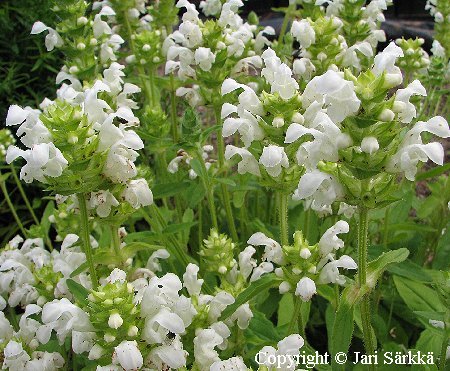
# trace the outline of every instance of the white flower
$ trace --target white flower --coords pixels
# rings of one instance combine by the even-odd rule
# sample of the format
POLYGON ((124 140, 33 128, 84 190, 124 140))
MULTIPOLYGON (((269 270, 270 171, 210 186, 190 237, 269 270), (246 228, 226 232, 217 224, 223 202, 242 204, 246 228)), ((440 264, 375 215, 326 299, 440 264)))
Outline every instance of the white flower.
POLYGON ((316 286, 314 281, 308 277, 304 277, 299 280, 296 287, 295 294, 301 297, 302 301, 309 301, 316 292, 316 286))
POLYGON ((260 352, 257 353, 259 364, 266 366, 270 369, 274 369, 282 371, 293 371, 297 369, 297 365, 294 359, 300 355, 300 348, 302 348, 304 344, 303 338, 297 334, 292 334, 277 343, 278 349, 268 346, 263 347, 260 352), (282 363, 278 363, 277 360, 284 356, 287 362, 282 363))
POLYGON ((12 340, 8 342, 3 352, 4 354, 3 366, 2 368, 16 371, 24 370, 27 363, 31 358, 28 354, 23 348, 22 344, 18 342, 12 340))
POLYGON ((243 148, 239 148, 232 145, 227 145, 225 152, 225 158, 228 160, 232 158, 235 154, 241 156, 242 160, 238 164, 238 173, 241 174, 250 173, 257 176, 260 176, 260 171, 259 166, 257 161, 254 157, 247 149, 243 148))
POLYGON ((91 193, 91 196, 88 204, 90 209, 96 209, 97 215, 101 217, 108 217, 111 211, 111 208, 119 205, 119 203, 112 193, 108 190, 99 190, 101 191, 91 193))
POLYGON ((39 118, 41 111, 28 107, 22 108, 17 105, 11 105, 8 110, 6 121, 6 126, 11 126, 20 125, 17 130, 16 134, 20 139, 23 144, 29 148, 36 144, 43 143, 47 143, 51 141, 51 134, 39 118))
POLYGON ((122 194, 122 197, 135 209, 145 206, 151 205, 153 202, 153 195, 150 189, 146 180, 141 178, 141 179, 130 180, 122 194))
POLYGON ((298 187, 293 196, 293 200, 311 199, 314 205, 320 208, 321 207, 330 205, 344 194, 342 187, 333 176, 316 169, 303 174, 299 182, 298 187))
POLYGON ((127 130, 123 124, 117 127, 108 121, 102 125, 99 132, 99 138, 100 140, 97 151, 101 152, 109 149, 106 161, 103 170, 104 175, 108 177, 112 181, 116 183, 124 182, 138 174, 134 162, 138 156, 137 150, 142 149, 144 146, 142 141, 138 135, 132 130, 127 130))
POLYGON ((353 216, 357 209, 357 207, 355 206, 350 205, 344 202, 340 202, 339 210, 338 211, 338 215, 343 215, 347 218, 351 218, 353 216))
POLYGON ((31 183, 35 179, 45 184, 46 180, 45 177, 59 177, 67 166, 68 162, 64 157, 59 149, 52 143, 42 143, 40 144, 35 144, 31 149, 24 151, 14 146, 10 146, 7 151, 6 158, 6 162, 10 163, 19 157, 24 158, 27 162, 21 169, 19 177, 27 183, 31 183))
POLYGON ((322 284, 335 283, 342 285, 345 283, 345 276, 339 274, 338 268, 351 269, 357 269, 357 265, 353 259, 346 255, 342 255, 338 260, 334 260, 324 265, 320 272, 318 282, 322 284))
POLYGON ((347 49, 342 53, 342 65, 346 67, 354 67, 358 70, 362 69, 359 56, 357 52, 361 53, 365 57, 369 58, 373 56, 373 51, 372 47, 369 42, 363 41, 365 42, 358 42, 357 44, 353 45, 347 49))
POLYGON ((238 259, 239 261, 239 266, 240 272, 244 278, 245 280, 249 277, 253 270, 257 265, 256 261, 253 257, 253 256, 256 252, 256 250, 251 246, 247 246, 243 251, 239 253, 238 259))
POLYGON ((311 78, 316 69, 314 65, 309 58, 301 58, 299 59, 295 59, 293 63, 293 72, 304 80, 309 81, 311 78))
POLYGON ((183 35, 184 39, 183 41, 183 45, 189 48, 194 48, 202 43, 203 37, 200 27, 195 23, 188 20, 184 20, 179 27, 179 32, 183 35))
POLYGON ((183 286, 187 289, 190 296, 198 296, 200 293, 202 285, 204 281, 203 279, 198 279, 197 276, 199 271, 199 267, 195 264, 189 263, 187 267, 186 266, 186 271, 183 275, 183 286))
POLYGON ((210 371, 247 371, 248 369, 241 357, 234 357, 224 361, 217 361, 213 363, 210 367, 210 371))
POLYGON ((112 358, 113 364, 119 364, 124 370, 129 371, 136 370, 140 369, 143 365, 143 358, 136 341, 122 341, 119 345, 114 348, 115 349, 112 358))
POLYGON ((194 59, 196 64, 204 71, 209 71, 211 68, 215 60, 216 55, 212 53, 210 48, 200 47, 195 51, 194 55, 194 59))
POLYGON ((343 121, 346 117, 350 116, 358 112, 360 105, 360 101, 357 97, 354 91, 354 86, 353 82, 345 80, 341 74, 332 70, 328 70, 325 74, 313 78, 307 85, 302 96, 302 102, 305 108, 309 107, 313 102, 317 102, 325 106, 328 115, 334 123, 338 124, 343 121))
POLYGON ((425 122, 421 121, 417 122, 413 128, 408 131, 405 135, 397 153, 391 157, 387 165, 388 172, 404 172, 407 179, 413 181, 417 170, 418 161, 425 162, 430 159, 435 163, 439 165, 443 165, 444 155, 444 151, 441 143, 435 142, 423 144, 421 136, 421 132, 429 132, 442 138, 446 138, 450 137, 450 130, 447 122, 442 116, 436 116, 425 122))
POLYGON ((413 80, 406 88, 397 90, 395 97, 393 108, 393 111, 397 113, 399 120, 403 123, 410 123, 417 115, 415 105, 409 102, 412 95, 426 96, 427 94, 425 89, 419 80, 413 80))
POLYGON ((315 43, 315 39, 316 37, 314 29, 311 26, 308 20, 303 19, 300 21, 293 21, 291 29, 291 33, 294 37, 294 38, 298 40, 302 48, 307 48, 315 43))
POLYGON ((157 368, 157 370, 161 370, 168 366, 172 369, 178 369, 186 366, 186 360, 187 352, 183 350, 183 345, 180 339, 180 335, 176 335, 174 339, 169 339, 162 345, 155 348, 150 352, 149 357, 152 366, 157 368))
POLYGON ((203 103, 203 98, 200 93, 200 87, 197 85, 193 85, 193 86, 189 88, 181 87, 177 88, 176 92, 176 96, 180 96, 181 98, 183 95, 191 107, 196 107, 199 105, 203 103))
POLYGON ((334 251, 344 247, 344 242, 336 236, 341 233, 349 233, 349 224, 345 221, 341 220, 331 227, 324 233, 319 241, 318 245, 322 256, 325 256, 334 251))
POLYGON ((289 167, 289 161, 283 147, 278 146, 274 145, 270 145, 264 148, 262 154, 258 162, 263 165, 269 175, 273 177, 279 176, 282 170, 282 167, 287 168, 289 167))
POLYGON ((446 58, 446 54, 445 50, 438 40, 434 40, 432 45, 431 52, 434 57, 443 58, 445 59, 446 58))
POLYGON ((304 141, 299 147, 296 154, 297 163, 304 166, 308 169, 315 169, 319 161, 323 160, 335 162, 339 160, 339 150, 348 146, 351 144, 351 139, 348 134, 341 133, 339 127, 331 121, 328 115, 323 112, 318 112, 315 117, 312 123, 310 122, 311 129, 300 124, 294 123, 290 125, 286 133, 285 143, 291 143, 307 135, 313 137, 314 141, 304 141))
POLYGON ((213 16, 218 15, 221 10, 222 6, 222 2, 219 0, 204 0, 200 2, 200 8, 206 16, 213 16))
POLYGON ((57 31, 56 31, 52 28, 48 27, 43 23, 39 21, 38 21, 34 23, 32 27, 31 34, 38 34, 44 31, 48 31, 48 33, 46 37, 45 38, 45 43, 47 50, 48 51, 52 51, 56 45, 56 47, 60 47, 63 45, 63 41, 57 31))
MULTIPOLYGON (((245 303, 237 308, 235 312, 229 317, 229 321, 232 322, 236 321, 239 328, 242 329, 246 329, 248 326, 250 322, 251 318, 253 318, 253 314, 248 303, 245 303)), ((228 325, 228 320, 227 323, 228 325)))
POLYGON ((265 246, 265 250, 264 254, 263 259, 269 262, 273 262, 277 264, 283 264, 284 260, 283 253, 282 249, 279 243, 272 239, 268 237, 262 232, 256 232, 248 239, 247 243, 254 246, 261 246, 261 245, 265 246))
POLYGON ((374 61, 374 65, 372 69, 373 73, 378 76, 385 72, 386 73, 385 78, 385 87, 390 88, 398 85, 402 82, 403 78, 402 73, 399 67, 395 66, 396 60, 404 55, 402 49, 393 42, 391 42, 384 50, 375 56, 374 61))
POLYGON ((59 300, 56 299, 45 304, 42 309, 42 316, 41 316, 43 325, 39 328, 36 335, 38 340, 45 345, 49 340, 53 329, 55 331, 60 344, 63 344, 67 336, 70 336, 72 330, 79 331, 92 331, 93 328, 89 320, 89 316, 80 308, 73 304, 67 298, 63 298, 59 300))
MULTIPOLYGON (((4 344, 5 342, 10 340, 12 338, 14 331, 14 329, 6 317, 3 311, 0 311, 0 344, 4 344)), ((5 302, 5 306, 6 308, 6 304, 5 302)), ((4 308, 0 309, 3 310, 4 308)))
POLYGON ((200 329, 197 333, 194 339, 194 354, 195 360, 199 367, 201 371, 206 371, 210 370, 211 365, 215 362, 219 362, 220 360, 217 352, 214 348, 222 343, 224 339, 213 329, 200 329))

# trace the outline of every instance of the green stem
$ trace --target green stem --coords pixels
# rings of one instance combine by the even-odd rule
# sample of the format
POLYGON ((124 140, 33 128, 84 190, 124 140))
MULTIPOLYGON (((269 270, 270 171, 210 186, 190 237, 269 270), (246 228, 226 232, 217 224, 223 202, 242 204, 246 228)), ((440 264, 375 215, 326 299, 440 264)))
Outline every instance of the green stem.
MULTIPOLYGON (((224 206, 226 214, 227 221, 232 239, 236 242, 239 240, 234 220, 230 197, 227 186, 225 184, 221 184, 221 188, 223 199, 224 206)), ((217 132, 218 154, 218 158, 219 162, 220 172, 225 171, 224 145, 224 141, 222 135, 222 127, 220 127, 217 132)), ((221 125, 221 118, 220 106, 217 104, 214 108, 215 115, 216 125, 221 125)))
MULTIPOLYGON (((368 227, 369 215, 368 209, 363 206, 359 206, 359 213, 358 236, 358 282, 360 287, 366 286, 367 276, 367 263, 368 235, 368 227)), ((363 332, 363 337, 366 350, 366 354, 371 355, 376 351, 372 340, 370 310, 370 294, 365 294, 361 303, 361 316, 363 332)), ((374 365, 370 365, 368 369, 374 369, 374 365)))
POLYGON ((279 221, 280 233, 281 245, 284 246, 289 244, 288 223, 288 195, 282 192, 279 192, 278 197, 278 211, 279 221))
POLYGON ((98 279, 93 260, 92 249, 90 242, 90 231, 87 207, 86 206, 86 198, 84 193, 78 193, 77 196, 80 212, 80 218, 81 236, 83 243, 84 248, 83 248, 86 258, 90 272, 93 289, 97 291, 98 283, 98 279))
POLYGON ((170 74, 171 96, 171 110, 172 136, 175 143, 179 142, 178 132, 177 111, 176 97, 175 90, 174 78, 173 74, 170 74))
POLYGON ((115 225, 111 225, 110 227, 112 238, 112 245, 115 255, 119 258, 120 262, 122 260, 120 244, 120 240, 118 231, 118 227, 115 225))
POLYGON ((305 212, 305 218, 304 227, 303 231, 304 237, 308 242, 309 240, 309 229, 311 212, 311 208, 308 208, 305 212))
POLYGON ((295 329, 295 325, 297 322, 298 328, 298 333, 304 338, 305 338, 304 333, 304 327, 302 315, 301 311, 302 305, 303 304, 302 300, 299 296, 295 296, 294 313, 293 311, 292 317, 287 330, 286 336, 287 336, 293 333, 295 329))
POLYGON ((285 14, 278 39, 278 44, 281 44, 283 41, 283 39, 287 29, 287 27, 291 18, 291 12, 296 9, 295 8, 296 5, 294 4, 290 4, 285 14))
POLYGON ((439 367, 439 371, 444 371, 445 369, 446 362, 446 358, 448 343, 447 329, 444 328, 444 333, 442 345, 440 354, 439 367))
MULTIPOLYGON (((4 197, 16 222, 24 237, 27 237, 27 233, 18 215, 17 214, 13 204, 9 196, 6 186, 6 182, 7 181, 4 180, 0 181, 0 186, 4 195, 4 197)), ((2 175, 0 171, 0 176, 2 175)))
POLYGON ((13 164, 11 163, 10 165, 13 177, 19 190, 26 205, 36 225, 39 225, 40 223, 34 212, 33 208, 32 208, 28 198, 17 175, 16 169, 15 168, 13 164))
MULTIPOLYGON (((145 71, 142 65, 140 65, 140 61, 136 61, 137 68, 139 77, 144 93, 146 99, 148 104, 153 104, 152 88, 149 83, 146 77, 145 71)), ((130 43, 130 48, 133 54, 136 55, 136 50, 135 43, 133 37, 133 33, 127 10, 123 14, 124 22, 127 30, 129 45, 130 43)))

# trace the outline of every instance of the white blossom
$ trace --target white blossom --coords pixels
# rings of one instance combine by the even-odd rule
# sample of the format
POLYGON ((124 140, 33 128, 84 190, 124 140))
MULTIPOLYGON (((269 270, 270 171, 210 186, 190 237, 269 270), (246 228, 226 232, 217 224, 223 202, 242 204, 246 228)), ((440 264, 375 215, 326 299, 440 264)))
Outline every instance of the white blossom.
POLYGON ((146 180, 141 178, 142 179, 137 179, 129 181, 125 189, 122 194, 122 197, 135 209, 142 207, 151 205, 153 202, 153 195, 150 189, 146 180))
POLYGON ((136 341, 122 341, 119 345, 114 348, 114 352, 112 358, 113 364, 119 364, 124 370, 128 371, 137 370, 143 366, 143 358, 136 341))
POLYGON ((305 19, 298 21, 294 20, 291 27, 291 33, 294 37, 300 44, 302 48, 307 48, 311 46, 311 44, 315 44, 316 35, 314 30, 309 21, 305 19))
POLYGON ((302 277, 299 281, 296 286, 295 295, 300 296, 303 302, 304 301, 309 301, 316 292, 316 287, 315 283, 311 278, 307 277, 302 277))
POLYGON ((429 159, 439 165, 443 165, 444 155, 444 151, 441 143, 435 142, 423 144, 421 136, 422 132, 429 132, 442 138, 446 138, 450 137, 450 130, 447 122, 442 116, 436 116, 426 122, 420 121, 415 124, 413 128, 408 131, 405 135, 397 153, 389 159, 387 166, 388 172, 404 172, 407 179, 413 181, 415 177, 418 162, 425 162, 429 159))
POLYGON ((49 31, 45 38, 45 45, 47 49, 47 51, 51 51, 56 47, 60 47, 63 45, 63 41, 57 31, 52 28, 47 26, 43 23, 39 21, 38 21, 34 23, 32 27, 31 34, 38 34, 45 31, 49 31))

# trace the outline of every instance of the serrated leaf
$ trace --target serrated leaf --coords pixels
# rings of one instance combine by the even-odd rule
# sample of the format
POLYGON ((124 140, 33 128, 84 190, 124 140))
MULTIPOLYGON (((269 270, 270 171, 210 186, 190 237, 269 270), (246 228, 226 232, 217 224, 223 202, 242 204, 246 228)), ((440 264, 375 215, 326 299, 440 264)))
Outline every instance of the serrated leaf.
POLYGON ((247 302, 260 293, 274 286, 281 281, 275 274, 271 273, 262 276, 261 278, 251 283, 243 292, 239 294, 234 303, 228 306, 221 314, 220 321, 224 321, 226 319, 235 312, 238 307, 247 302))

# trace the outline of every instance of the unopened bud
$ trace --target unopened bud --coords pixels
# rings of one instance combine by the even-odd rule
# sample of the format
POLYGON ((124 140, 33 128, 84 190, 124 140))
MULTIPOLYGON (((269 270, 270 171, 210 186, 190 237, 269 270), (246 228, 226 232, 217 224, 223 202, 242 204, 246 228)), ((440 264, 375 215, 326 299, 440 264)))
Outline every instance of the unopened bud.
POLYGON ((123 322, 123 320, 119 313, 114 313, 110 315, 108 321, 108 325, 110 328, 117 329, 122 326, 123 322))
POLYGON ((311 251, 307 248, 302 248, 300 251, 300 257, 302 257, 304 259, 308 259, 311 255, 311 251))
POLYGON ((281 128, 285 123, 283 117, 277 116, 279 117, 275 117, 272 122, 272 126, 273 126, 277 128, 281 128))

